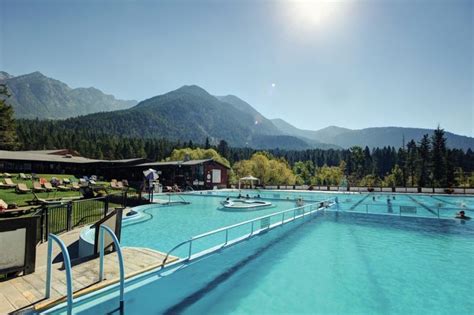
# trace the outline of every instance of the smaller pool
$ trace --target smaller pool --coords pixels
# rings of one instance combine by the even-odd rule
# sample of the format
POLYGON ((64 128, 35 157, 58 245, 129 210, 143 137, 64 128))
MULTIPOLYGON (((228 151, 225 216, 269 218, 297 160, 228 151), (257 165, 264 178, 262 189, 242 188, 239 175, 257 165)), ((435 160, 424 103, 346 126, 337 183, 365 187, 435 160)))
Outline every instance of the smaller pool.
POLYGON ((255 210, 259 208, 272 206, 272 203, 268 201, 264 201, 249 199, 231 199, 224 201, 222 204, 226 211, 238 211, 255 210))

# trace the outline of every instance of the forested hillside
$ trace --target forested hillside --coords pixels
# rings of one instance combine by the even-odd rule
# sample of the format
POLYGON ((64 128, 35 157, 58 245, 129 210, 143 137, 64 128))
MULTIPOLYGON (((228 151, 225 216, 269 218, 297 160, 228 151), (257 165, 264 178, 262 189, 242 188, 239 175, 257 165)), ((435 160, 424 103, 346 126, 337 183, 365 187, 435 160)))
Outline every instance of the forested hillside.
POLYGON ((130 101, 118 100, 114 96, 105 94, 101 91, 95 88, 79 88, 73 89, 61 81, 50 78, 39 72, 35 72, 28 74, 15 77, 5 72, 0 72, 0 83, 7 86, 11 95, 8 101, 13 107, 15 113, 15 117, 20 118, 60 119, 82 115, 96 112, 117 110, 131 107, 137 103, 136 101, 130 101))

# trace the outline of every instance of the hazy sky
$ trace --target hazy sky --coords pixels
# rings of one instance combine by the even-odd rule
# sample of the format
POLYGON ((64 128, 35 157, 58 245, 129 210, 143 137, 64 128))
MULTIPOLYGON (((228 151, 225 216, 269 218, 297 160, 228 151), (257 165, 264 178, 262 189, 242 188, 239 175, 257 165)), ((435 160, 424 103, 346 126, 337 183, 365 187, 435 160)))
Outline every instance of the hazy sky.
POLYGON ((65 82, 73 87, 95 87, 120 98, 142 100, 177 88, 186 84, 196 84, 216 95, 234 94, 248 102, 269 118, 282 118, 300 128, 317 129, 330 125, 357 128, 377 126, 402 126, 434 128, 439 124, 447 130, 470 136, 474 136, 474 1, 444 0, 381 0, 295 1, 41 1, 0 0, 0 69, 15 75, 38 71, 65 82))

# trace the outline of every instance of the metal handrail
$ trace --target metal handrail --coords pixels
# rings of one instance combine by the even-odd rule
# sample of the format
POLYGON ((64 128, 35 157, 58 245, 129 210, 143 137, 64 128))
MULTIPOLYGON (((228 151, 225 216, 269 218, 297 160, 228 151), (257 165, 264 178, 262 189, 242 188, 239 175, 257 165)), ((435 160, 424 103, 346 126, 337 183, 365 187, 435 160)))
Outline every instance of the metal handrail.
POLYGON ((45 294, 46 299, 50 298, 51 287, 52 275, 52 252, 53 240, 60 246, 65 266, 66 275, 67 297, 67 313, 68 315, 72 314, 73 298, 72 277, 72 273, 70 257, 66 246, 62 240, 53 234, 48 234, 48 244, 47 267, 46 285, 45 294))
POLYGON ((124 306, 124 287, 125 277, 124 264, 122 252, 119 241, 117 237, 111 228, 105 225, 100 225, 99 232, 99 238, 100 258, 99 281, 102 281, 104 278, 104 231, 106 231, 112 238, 116 248, 119 262, 120 274, 120 310, 123 310, 124 306))
POLYGON ((167 197, 168 195, 169 201, 168 199, 168 204, 171 204, 171 196, 174 195, 178 197, 182 200, 183 203, 189 203, 180 195, 183 193, 178 193, 174 194, 170 193, 166 193, 167 197))
POLYGON ((254 228, 254 223, 263 219, 270 218, 275 216, 282 215, 282 225, 285 221, 285 214, 289 212, 293 212, 293 216, 286 219, 293 221, 302 214, 296 214, 296 210, 303 210, 302 216, 304 217, 306 214, 304 211, 305 208, 310 208, 309 213, 312 213, 312 209, 314 205, 322 205, 323 207, 327 207, 335 202, 335 198, 331 198, 323 201, 319 201, 301 206, 277 212, 267 215, 262 216, 235 224, 216 229, 211 231, 194 236, 189 239, 182 242, 178 244, 168 251, 163 261, 163 265, 165 264, 168 258, 172 252, 186 244, 189 244, 188 255, 187 260, 191 259, 192 253, 192 242, 199 239, 212 235, 225 231, 225 240, 224 245, 228 244, 228 231, 237 227, 243 226, 244 225, 251 224, 251 231, 248 237, 253 236, 254 228))
MULTIPOLYGON (((418 210, 425 210, 427 209, 419 205, 407 205, 393 204, 389 206, 388 204, 381 205, 371 204, 360 204, 358 207, 352 210, 337 208, 334 210, 337 211, 355 213, 363 213, 370 214, 387 215, 404 217, 408 217, 437 218, 443 218, 443 212, 450 212, 463 210, 467 212, 474 212, 474 209, 458 207, 444 207, 426 206, 431 209, 432 216, 428 215, 424 215, 418 210), (417 209, 415 215, 412 215, 408 212, 402 211, 402 208, 406 206, 417 209), (393 210, 385 212, 379 210, 385 207, 390 208, 393 210)), ((347 204, 349 203, 339 202, 341 204, 347 204)))

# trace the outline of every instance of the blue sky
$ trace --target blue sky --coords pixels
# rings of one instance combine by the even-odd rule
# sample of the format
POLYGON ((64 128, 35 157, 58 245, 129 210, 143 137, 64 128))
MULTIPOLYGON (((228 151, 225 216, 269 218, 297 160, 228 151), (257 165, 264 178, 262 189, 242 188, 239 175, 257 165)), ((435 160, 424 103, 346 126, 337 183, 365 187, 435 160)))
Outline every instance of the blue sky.
POLYGON ((332 125, 353 128, 392 126, 435 128, 438 124, 450 131, 474 137, 474 1, 446 0, 371 0, 283 1, 50 1, 0 0, 0 69, 16 75, 37 71, 65 82, 73 87, 95 87, 120 98, 142 100, 177 88, 186 84, 196 84, 216 95, 234 94, 248 102, 268 118, 282 118, 300 128, 317 129, 332 125))

